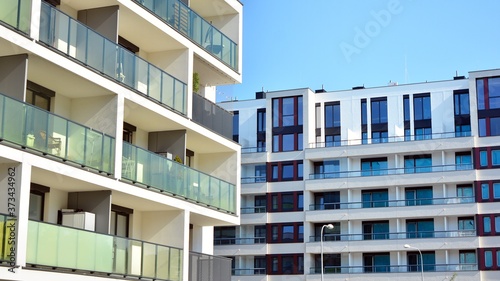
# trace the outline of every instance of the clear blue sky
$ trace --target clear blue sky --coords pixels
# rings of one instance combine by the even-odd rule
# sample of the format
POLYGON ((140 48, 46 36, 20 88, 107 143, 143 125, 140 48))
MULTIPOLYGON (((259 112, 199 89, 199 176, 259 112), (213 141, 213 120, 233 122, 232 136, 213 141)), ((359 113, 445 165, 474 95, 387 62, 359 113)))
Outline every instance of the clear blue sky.
POLYGON ((217 101, 253 99, 256 91, 272 91, 307 87, 314 90, 323 87, 328 91, 349 89, 354 86, 373 87, 387 85, 390 79, 400 84, 451 79, 456 74, 468 76, 468 71, 500 68, 500 1, 495 0, 292 0, 243 0, 243 84, 217 87, 217 101))

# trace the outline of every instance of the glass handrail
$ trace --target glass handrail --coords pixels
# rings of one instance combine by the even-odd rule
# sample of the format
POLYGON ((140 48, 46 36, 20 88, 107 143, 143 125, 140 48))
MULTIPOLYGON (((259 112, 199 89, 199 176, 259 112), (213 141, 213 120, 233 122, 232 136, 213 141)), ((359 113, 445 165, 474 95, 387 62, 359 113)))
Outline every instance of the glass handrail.
POLYGON ((179 113, 186 115, 187 108, 186 103, 187 85, 164 71, 137 56, 126 49, 111 41, 74 19, 53 7, 42 2, 42 7, 40 23, 40 41, 44 43, 51 48, 55 49, 79 61, 117 82, 125 85, 137 91, 179 113))
MULTIPOLYGON (((335 266, 325 265, 323 272, 325 274, 342 274, 365 273, 377 273, 390 272, 394 273, 397 272, 401 273, 405 272, 409 273, 412 272, 418 274, 421 270, 421 266, 416 264, 400 265, 387 265, 379 264, 381 265, 363 266, 335 266)), ((476 263, 445 264, 424 263, 424 271, 444 272, 465 271, 475 271, 479 269, 476 263)), ((310 274, 321 274, 321 267, 310 267, 310 274)))
POLYGON ((0 21, 5 23, 11 26, 24 33, 29 34, 30 30, 31 20, 31 9, 32 5, 31 0, 2 0, 0 3, 0 21))
POLYGON ((266 237, 248 237, 246 238, 215 238, 214 241, 214 245, 235 245, 233 244, 240 245, 261 244, 267 243, 266 242, 266 237))
POLYGON ((422 166, 417 166, 401 168, 377 169, 368 170, 348 171, 340 171, 325 173, 316 173, 310 174, 309 179, 312 180, 320 179, 343 178, 374 176, 392 175, 399 174, 428 173, 439 172, 455 171, 468 170, 473 170, 473 164, 452 164, 450 165, 422 166))
MULTIPOLYGON (((449 238, 472 237, 476 236, 476 229, 463 229, 461 230, 435 231, 420 231, 398 232, 381 232, 371 233, 349 234, 324 234, 323 241, 352 241, 375 240, 386 240, 424 238, 449 238)), ((320 235, 309 236, 310 242, 320 242, 320 235)))
POLYGON ((28 232, 27 255, 26 260, 28 264, 53 267, 131 276, 137 276, 143 278, 151 278, 157 280, 169 280, 178 281, 182 280, 182 273, 183 249, 160 245, 137 240, 97 233, 89 231, 34 221, 28 221, 28 232))
POLYGON ((123 146, 122 173, 122 177, 128 180, 159 189, 161 191, 185 198, 198 204, 216 208, 231 213, 236 213, 236 189, 235 185, 229 183, 204 173, 198 171, 152 152, 124 142, 123 146))
POLYGON ((151 12, 157 16, 168 25, 182 34, 186 36, 215 57, 236 71, 238 70, 238 47, 236 43, 230 39, 206 20, 195 12, 185 4, 178 0, 165 0, 161 1, 149 0, 133 0, 138 4, 151 12))
POLYGON ((348 209, 372 208, 387 207, 402 207, 409 206, 432 205, 455 204, 460 204, 475 203, 475 197, 474 196, 470 197, 457 197, 435 198, 401 199, 403 200, 377 200, 373 201, 353 202, 337 202, 318 204, 309 204, 309 211, 320 210, 348 209))
POLYGON ((49 112, 29 104, 14 99, 4 95, 0 94, 0 138, 6 141, 41 152, 45 155, 50 155, 87 167, 110 174, 114 174, 114 155, 115 139, 112 137, 49 112))

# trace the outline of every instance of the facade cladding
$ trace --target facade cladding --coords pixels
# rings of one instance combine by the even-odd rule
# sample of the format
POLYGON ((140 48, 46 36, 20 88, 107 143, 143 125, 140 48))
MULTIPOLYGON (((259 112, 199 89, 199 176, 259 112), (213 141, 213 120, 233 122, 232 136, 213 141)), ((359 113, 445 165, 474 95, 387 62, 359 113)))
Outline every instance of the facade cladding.
POLYGON ((216 85, 241 83, 242 4, 238 1, 172 0, 1 0, 0 9, 0 280, 83 281, 90 280, 229 281, 231 277, 231 260, 213 254, 214 226, 240 224, 240 146, 232 140, 232 114, 214 104, 216 85))
POLYGON ((321 253, 323 252, 323 271, 325 280, 419 280, 422 273, 426 280, 498 280, 500 275, 500 180, 500 165, 500 70, 469 72, 469 78, 455 76, 454 80, 372 88, 356 87, 351 90, 330 92, 319 90, 300 89, 258 93, 255 100, 222 102, 221 107, 238 113, 239 128, 246 128, 234 133, 242 147, 242 171, 241 226, 215 228, 215 253, 233 258, 233 280, 320 280, 322 271, 321 253))

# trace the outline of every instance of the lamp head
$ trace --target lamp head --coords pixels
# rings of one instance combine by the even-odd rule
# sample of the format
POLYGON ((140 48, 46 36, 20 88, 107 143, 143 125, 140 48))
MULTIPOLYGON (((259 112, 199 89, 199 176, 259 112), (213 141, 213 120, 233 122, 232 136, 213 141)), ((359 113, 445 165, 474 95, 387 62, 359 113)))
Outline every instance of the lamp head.
POLYGON ((410 248, 412 247, 408 244, 406 244, 405 243, 404 248, 410 248))
POLYGON ((334 228, 333 224, 329 224, 325 226, 327 227, 325 228, 332 229, 334 228))

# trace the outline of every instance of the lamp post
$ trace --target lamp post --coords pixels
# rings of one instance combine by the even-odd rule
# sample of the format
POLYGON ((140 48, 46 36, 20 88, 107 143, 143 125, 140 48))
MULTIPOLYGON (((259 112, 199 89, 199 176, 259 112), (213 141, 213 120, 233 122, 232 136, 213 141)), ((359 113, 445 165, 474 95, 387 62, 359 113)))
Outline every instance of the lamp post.
POLYGON ((325 227, 329 229, 333 229, 334 228, 333 224, 326 224, 328 225, 323 225, 321 229, 320 238, 321 258, 320 256, 321 262, 321 281, 323 281, 324 275, 323 257, 323 231, 325 227))
POLYGON ((423 268, 424 264, 423 263, 423 257, 422 253, 420 249, 416 247, 414 247, 408 244, 406 244, 405 243, 404 248, 409 248, 418 250, 420 256, 421 270, 421 280, 424 281, 423 268))

